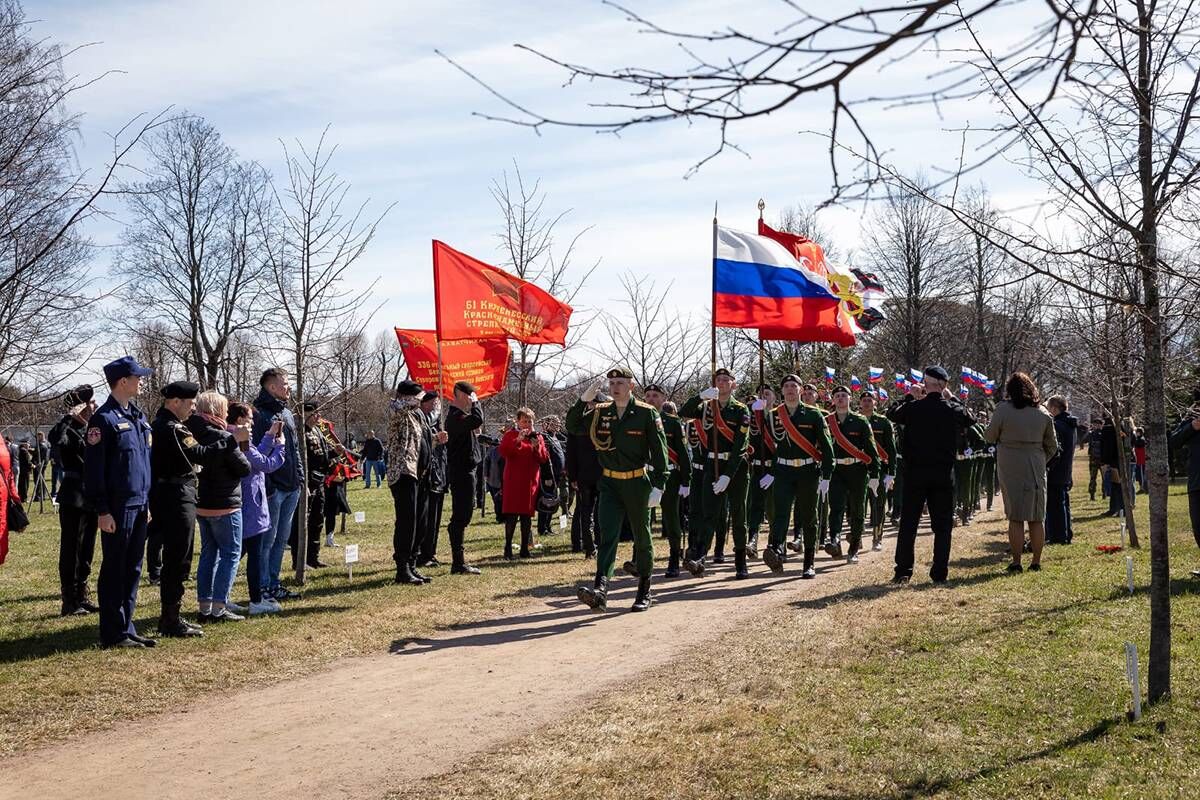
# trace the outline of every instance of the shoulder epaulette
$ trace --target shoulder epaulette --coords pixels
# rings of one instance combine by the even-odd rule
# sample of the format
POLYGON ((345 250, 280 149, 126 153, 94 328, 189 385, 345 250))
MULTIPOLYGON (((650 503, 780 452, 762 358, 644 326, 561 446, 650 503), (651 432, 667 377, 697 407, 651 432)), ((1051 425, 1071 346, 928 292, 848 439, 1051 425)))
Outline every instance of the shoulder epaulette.
POLYGON ((602 409, 611 407, 614 404, 613 401, 602 401, 594 404, 594 409, 602 409))

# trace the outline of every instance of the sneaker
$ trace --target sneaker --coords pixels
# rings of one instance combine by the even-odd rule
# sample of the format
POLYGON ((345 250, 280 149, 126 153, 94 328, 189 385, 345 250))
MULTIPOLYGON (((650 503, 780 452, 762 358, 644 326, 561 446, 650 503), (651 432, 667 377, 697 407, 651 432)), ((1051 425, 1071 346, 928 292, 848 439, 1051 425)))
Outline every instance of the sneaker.
POLYGON ((229 622, 242 621, 246 618, 239 614, 232 612, 227 608, 216 609, 209 617, 208 621, 212 623, 223 622, 229 622))
POLYGON ((859 559, 857 554, 852 553, 847 556, 846 561, 847 564, 855 564, 859 563, 859 559))
POLYGON ((227 601, 225 604, 225 609, 235 614, 245 615, 247 611, 246 607, 231 601, 227 601))
POLYGON ((265 598, 259 602, 250 602, 248 612, 250 616, 255 616, 274 613, 277 613, 283 609, 279 604, 271 600, 265 598))
POLYGON ((300 599, 302 595, 298 592, 294 592, 282 586, 277 587, 271 592, 270 597, 276 601, 283 601, 296 599, 300 599))

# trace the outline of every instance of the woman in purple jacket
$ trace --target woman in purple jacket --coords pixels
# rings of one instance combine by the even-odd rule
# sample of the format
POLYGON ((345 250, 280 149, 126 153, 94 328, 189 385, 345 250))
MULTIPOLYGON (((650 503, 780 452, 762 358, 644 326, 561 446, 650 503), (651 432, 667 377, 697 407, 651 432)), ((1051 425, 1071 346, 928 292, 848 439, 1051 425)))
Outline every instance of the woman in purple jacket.
MULTIPOLYGON (((279 612, 282 608, 274 599, 262 597, 262 588, 266 583, 267 554, 261 552, 260 543, 265 542, 261 534, 272 527, 266 498, 265 475, 281 468, 285 458, 282 421, 275 421, 264 434, 256 447, 250 447, 248 442, 241 445, 251 467, 251 473, 242 479, 243 554, 247 555, 247 581, 250 599, 249 615, 257 615, 279 612)), ((247 403, 233 402, 229 406, 228 419, 231 430, 243 426, 249 430, 253 417, 253 410, 247 403)))

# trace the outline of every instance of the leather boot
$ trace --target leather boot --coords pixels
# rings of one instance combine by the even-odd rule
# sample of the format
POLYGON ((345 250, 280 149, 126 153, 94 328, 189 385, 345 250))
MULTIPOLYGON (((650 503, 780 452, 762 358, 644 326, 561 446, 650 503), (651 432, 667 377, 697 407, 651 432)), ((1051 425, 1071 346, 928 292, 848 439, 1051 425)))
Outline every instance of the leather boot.
POLYGON ((807 579, 812 579, 816 577, 814 562, 815 554, 812 549, 806 549, 804 556, 804 566, 802 574, 802 578, 807 579))
POLYGON ((412 574, 411 570, 407 562, 397 566, 397 573, 394 581, 396 584, 415 585, 424 585, 425 581, 412 574))
POLYGON ((519 555, 520 558, 531 558, 532 556, 531 550, 533 533, 532 534, 532 526, 529 531, 522 530, 521 537, 521 543, 519 555))
POLYGON ((89 613, 97 613, 100 607, 92 600, 87 582, 85 582, 76 585, 76 606, 83 609, 89 613))
POLYGON ((603 576, 596 576, 593 588, 583 587, 577 588, 577 596, 580 601, 591 608, 596 610, 605 611, 607 607, 607 599, 608 579, 603 576))
POLYGON ((513 539, 514 531, 506 527, 505 538, 504 559, 510 561, 514 559, 513 548, 513 539))
POLYGON ((672 549, 669 556, 668 566, 664 574, 665 577, 670 578, 678 577, 680 573, 680 553, 679 549, 672 549))
POLYGON ((628 560, 623 563, 622 568, 625 573, 634 577, 640 577, 636 564, 633 560, 628 560))
POLYGON ((64 617, 69 616, 82 616, 88 613, 85 609, 80 606, 76 594, 73 590, 66 590, 62 592, 60 616, 64 617))
POLYGON ((687 558, 684 562, 684 567, 691 573, 693 577, 704 577, 706 570, 705 559, 701 556, 687 558))
POLYGON ((451 574, 464 574, 477 575, 481 574, 479 569, 466 563, 465 560, 465 554, 463 550, 457 550, 453 552, 452 559, 451 574))
POLYGON ((743 548, 737 548, 735 551, 735 579, 744 579, 749 577, 746 550, 743 548))
POLYGON ((163 605, 158 626, 159 635, 166 637, 179 638, 201 636, 203 631, 197 626, 189 625, 180 618, 180 603, 163 605))
POLYGON ((770 545, 762 551, 762 558, 773 573, 778 574, 783 573, 783 559, 781 555, 774 545, 770 545))
POLYGON ((652 601, 650 590, 650 575, 639 576, 638 591, 631 610, 637 612, 645 611, 649 608, 652 601))
POLYGON ((431 583, 432 579, 424 575, 417 570, 415 558, 409 562, 409 573, 423 583, 431 583))

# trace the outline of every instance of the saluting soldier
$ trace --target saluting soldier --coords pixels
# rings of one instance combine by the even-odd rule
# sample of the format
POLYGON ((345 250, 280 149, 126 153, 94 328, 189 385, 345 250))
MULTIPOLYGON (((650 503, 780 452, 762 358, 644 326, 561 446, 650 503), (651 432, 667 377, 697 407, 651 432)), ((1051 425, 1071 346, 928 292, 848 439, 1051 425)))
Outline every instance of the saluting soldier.
POLYGON ((692 543, 685 565, 695 577, 703 576, 705 569, 704 558, 716 532, 724 529, 731 515, 735 550, 736 578, 748 577, 746 546, 747 542, 746 513, 748 465, 744 456, 749 431, 750 409, 732 396, 736 383, 729 370, 722 368, 715 371, 715 386, 703 390, 699 395, 688 400, 680 410, 680 417, 696 420, 705 465, 701 485, 703 517, 697 540, 692 543))
POLYGON ((877 552, 882 550, 883 531, 887 497, 891 492, 894 481, 896 462, 896 450, 895 439, 892 423, 883 415, 876 412, 876 398, 872 391, 865 391, 860 394, 859 408, 861 415, 868 420, 872 430, 876 453, 880 463, 881 485, 869 498, 870 510, 870 523, 872 531, 872 549, 877 552))
POLYGON ((606 610, 608 585, 613 573, 623 520, 628 519, 634 538, 634 554, 638 576, 638 589, 632 611, 646 611, 651 603, 650 584, 653 567, 653 544, 650 531, 650 508, 660 506, 667 478, 667 446, 663 423, 654 407, 631 397, 632 373, 625 368, 613 368, 607 375, 611 401, 592 404, 602 385, 601 380, 589 387, 567 413, 566 426, 570 434, 590 436, 602 468, 597 514, 600 539, 593 587, 578 587, 579 600, 593 609, 606 610))
POLYGON ((764 418, 776 405, 776 397, 772 387, 762 383, 758 388, 756 397, 751 404, 750 443, 751 447, 750 476, 748 491, 748 537, 747 549, 749 558, 757 558, 759 531, 765 519, 769 534, 773 505, 773 492, 771 488, 762 488, 762 478, 770 473, 775 441, 764 435, 764 418))
POLYGON ((781 386, 784 402, 768 411, 764 417, 764 436, 773 444, 773 458, 770 471, 760 479, 760 485, 774 492, 774 511, 771 522, 768 546, 763 550, 763 560, 773 572, 782 573, 786 554, 785 544, 794 509, 799 530, 803 537, 804 556, 803 579, 815 578, 814 566, 817 530, 817 508, 820 499, 828 493, 834 465, 834 452, 826 421, 820 410, 801 402, 801 381, 795 374, 784 376, 781 386))
POLYGON ((870 423, 863 416, 850 411, 850 391, 845 385, 838 385, 833 390, 834 411, 826 416, 835 449, 835 465, 829 492, 829 524, 831 541, 826 551, 831 557, 842 558, 841 535, 843 521, 849 517, 849 550, 846 556, 848 564, 857 563, 864 525, 867 494, 877 492, 879 487, 879 460, 870 423))
MULTIPOLYGON (((160 635, 170 637, 201 636, 202 629, 180 617, 185 578, 190 574, 194 550, 197 492, 197 466, 223 458, 226 451, 249 439, 248 432, 239 428, 232 437, 223 437, 211 445, 200 445, 185 424, 194 411, 201 387, 192 381, 175 381, 160 389, 163 401, 151 425, 154 443, 150 453, 152 483, 149 496, 150 526, 161 546, 161 568, 160 579, 161 613, 158 625, 160 635)), ((277 421, 271 429, 276 436, 283 422, 277 421)))
POLYGON ((100 642, 103 648, 139 648, 155 646, 155 640, 139 635, 133 623, 146 538, 152 434, 144 415, 133 401, 140 389, 141 378, 154 372, 141 366, 129 355, 104 365, 103 371, 111 392, 109 398, 90 418, 86 436, 87 445, 84 462, 84 499, 98 515, 103 557, 98 584, 100 642))
POLYGON ((92 602, 88 586, 92 566, 97 528, 97 514, 84 502, 83 479, 88 421, 96 409, 91 385, 82 385, 66 394, 65 398, 68 411, 49 433, 48 441, 57 451, 63 472, 57 495, 60 529, 59 573, 62 605, 61 616, 84 615, 98 611, 99 607, 92 602))
POLYGON ((675 577, 679 575, 682 552, 681 543, 682 535, 679 509, 681 497, 687 497, 690 492, 691 460, 687 439, 683 429, 683 424, 672 404, 666 402, 666 393, 660 385, 652 383, 645 388, 645 400, 659 412, 664 430, 667 450, 668 470, 661 507, 664 532, 669 542, 669 559, 665 577, 675 577))

